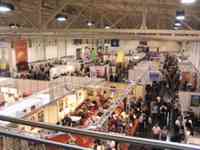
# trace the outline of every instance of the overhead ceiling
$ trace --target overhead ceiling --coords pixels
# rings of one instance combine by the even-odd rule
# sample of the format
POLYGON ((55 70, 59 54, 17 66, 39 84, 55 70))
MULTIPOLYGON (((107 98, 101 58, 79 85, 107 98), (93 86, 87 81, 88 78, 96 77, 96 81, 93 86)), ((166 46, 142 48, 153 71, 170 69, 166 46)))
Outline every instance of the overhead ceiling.
POLYGON ((107 24, 113 28, 122 28, 138 29, 142 27, 146 27, 149 29, 172 29, 175 20, 176 10, 185 10, 186 15, 186 19, 183 23, 185 29, 192 30, 192 29, 196 30, 200 29, 200 0, 197 0, 196 4, 186 5, 180 4, 180 0, 3 0, 3 2, 7 2, 11 3, 15 6, 15 10, 16 11, 4 14, 0 14, 0 26, 7 26, 12 23, 18 24, 25 28, 29 28, 33 29, 37 31, 41 31, 47 29, 59 29, 80 28, 88 28, 87 21, 94 21, 95 25, 93 28, 104 28, 107 24), (68 18, 66 22, 56 22, 55 16, 59 14, 66 15, 68 18))

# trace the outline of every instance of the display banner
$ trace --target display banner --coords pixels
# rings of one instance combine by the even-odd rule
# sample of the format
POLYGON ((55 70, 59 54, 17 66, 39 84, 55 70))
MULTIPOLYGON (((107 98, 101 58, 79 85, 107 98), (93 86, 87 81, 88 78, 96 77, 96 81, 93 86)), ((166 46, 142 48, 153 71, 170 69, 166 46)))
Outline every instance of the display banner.
POLYGON ((16 62, 18 70, 19 71, 24 71, 28 69, 28 60, 27 45, 27 41, 25 40, 17 40, 15 44, 16 56, 16 62))
POLYGON ((118 63, 124 63, 125 59, 125 55, 124 51, 120 50, 117 52, 117 56, 116 61, 118 63))

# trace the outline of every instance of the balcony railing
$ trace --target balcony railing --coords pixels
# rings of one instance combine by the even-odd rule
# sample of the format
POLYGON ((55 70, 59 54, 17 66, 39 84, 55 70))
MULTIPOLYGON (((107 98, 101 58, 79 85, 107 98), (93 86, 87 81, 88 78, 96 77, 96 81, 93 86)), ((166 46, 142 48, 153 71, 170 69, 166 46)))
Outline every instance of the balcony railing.
MULTIPOLYGON (((4 116, 0 116, 0 120, 3 121, 11 122, 12 123, 24 125, 41 128, 49 130, 58 131, 65 133, 68 133, 92 137, 96 139, 106 140, 111 141, 115 141, 121 143, 126 143, 130 145, 140 145, 144 146, 153 147, 172 150, 200 150, 200 146, 183 144, 156 140, 148 139, 133 137, 125 136, 117 134, 99 132, 82 129, 78 129, 69 127, 65 127, 53 125, 50 125, 45 123, 33 122, 21 119, 18 119, 10 117, 4 116)), ((4 130, 0 130, 0 135, 11 137, 17 139, 26 140, 30 141, 37 142, 40 144, 44 144, 57 146, 62 148, 73 149, 81 149, 77 146, 64 144, 60 144, 58 143, 46 140, 35 138, 24 136, 19 135, 21 134, 12 133, 4 130)), ((84 150, 86 148, 81 148, 82 149, 84 150)))

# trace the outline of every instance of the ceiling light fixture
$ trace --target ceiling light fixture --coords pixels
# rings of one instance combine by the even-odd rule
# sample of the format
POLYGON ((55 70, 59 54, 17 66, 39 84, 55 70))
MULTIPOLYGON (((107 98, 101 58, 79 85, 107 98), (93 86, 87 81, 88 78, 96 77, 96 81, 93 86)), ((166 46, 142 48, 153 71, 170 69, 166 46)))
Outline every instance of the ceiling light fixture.
POLYGON ((89 27, 93 26, 93 23, 89 21, 87 24, 89 27))
POLYGON ((174 25, 177 27, 183 26, 182 25, 180 21, 176 21, 174 25))
POLYGON ((20 26, 21 25, 12 23, 8 25, 10 26, 9 27, 12 29, 16 29, 20 27, 20 26))
POLYGON ((174 26, 174 30, 178 30, 179 28, 180 27, 174 26))
POLYGON ((181 0, 181 3, 186 4, 190 4, 196 2, 196 0, 181 0))
POLYGON ((140 58, 138 55, 134 55, 133 57, 136 61, 137 60, 140 58))
POLYGON ((183 11, 176 11, 176 19, 179 20, 184 20, 185 18, 185 12, 183 11))
POLYGON ((0 2, 0 12, 3 13, 9 12, 14 10, 15 9, 14 5, 10 4, 11 3, 0 2))
POLYGON ((57 15, 56 18, 57 21, 61 22, 65 22, 67 19, 67 17, 62 15, 57 15))
POLYGON ((110 29, 111 28, 108 24, 107 26, 106 24, 105 29, 110 29))

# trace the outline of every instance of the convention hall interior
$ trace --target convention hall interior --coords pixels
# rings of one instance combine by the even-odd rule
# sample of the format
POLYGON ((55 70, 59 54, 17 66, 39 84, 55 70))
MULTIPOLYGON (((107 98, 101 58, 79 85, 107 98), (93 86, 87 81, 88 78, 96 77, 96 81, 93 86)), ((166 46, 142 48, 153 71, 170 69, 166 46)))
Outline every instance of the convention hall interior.
POLYGON ((0 150, 200 150, 200 0, 0 0, 0 150))

